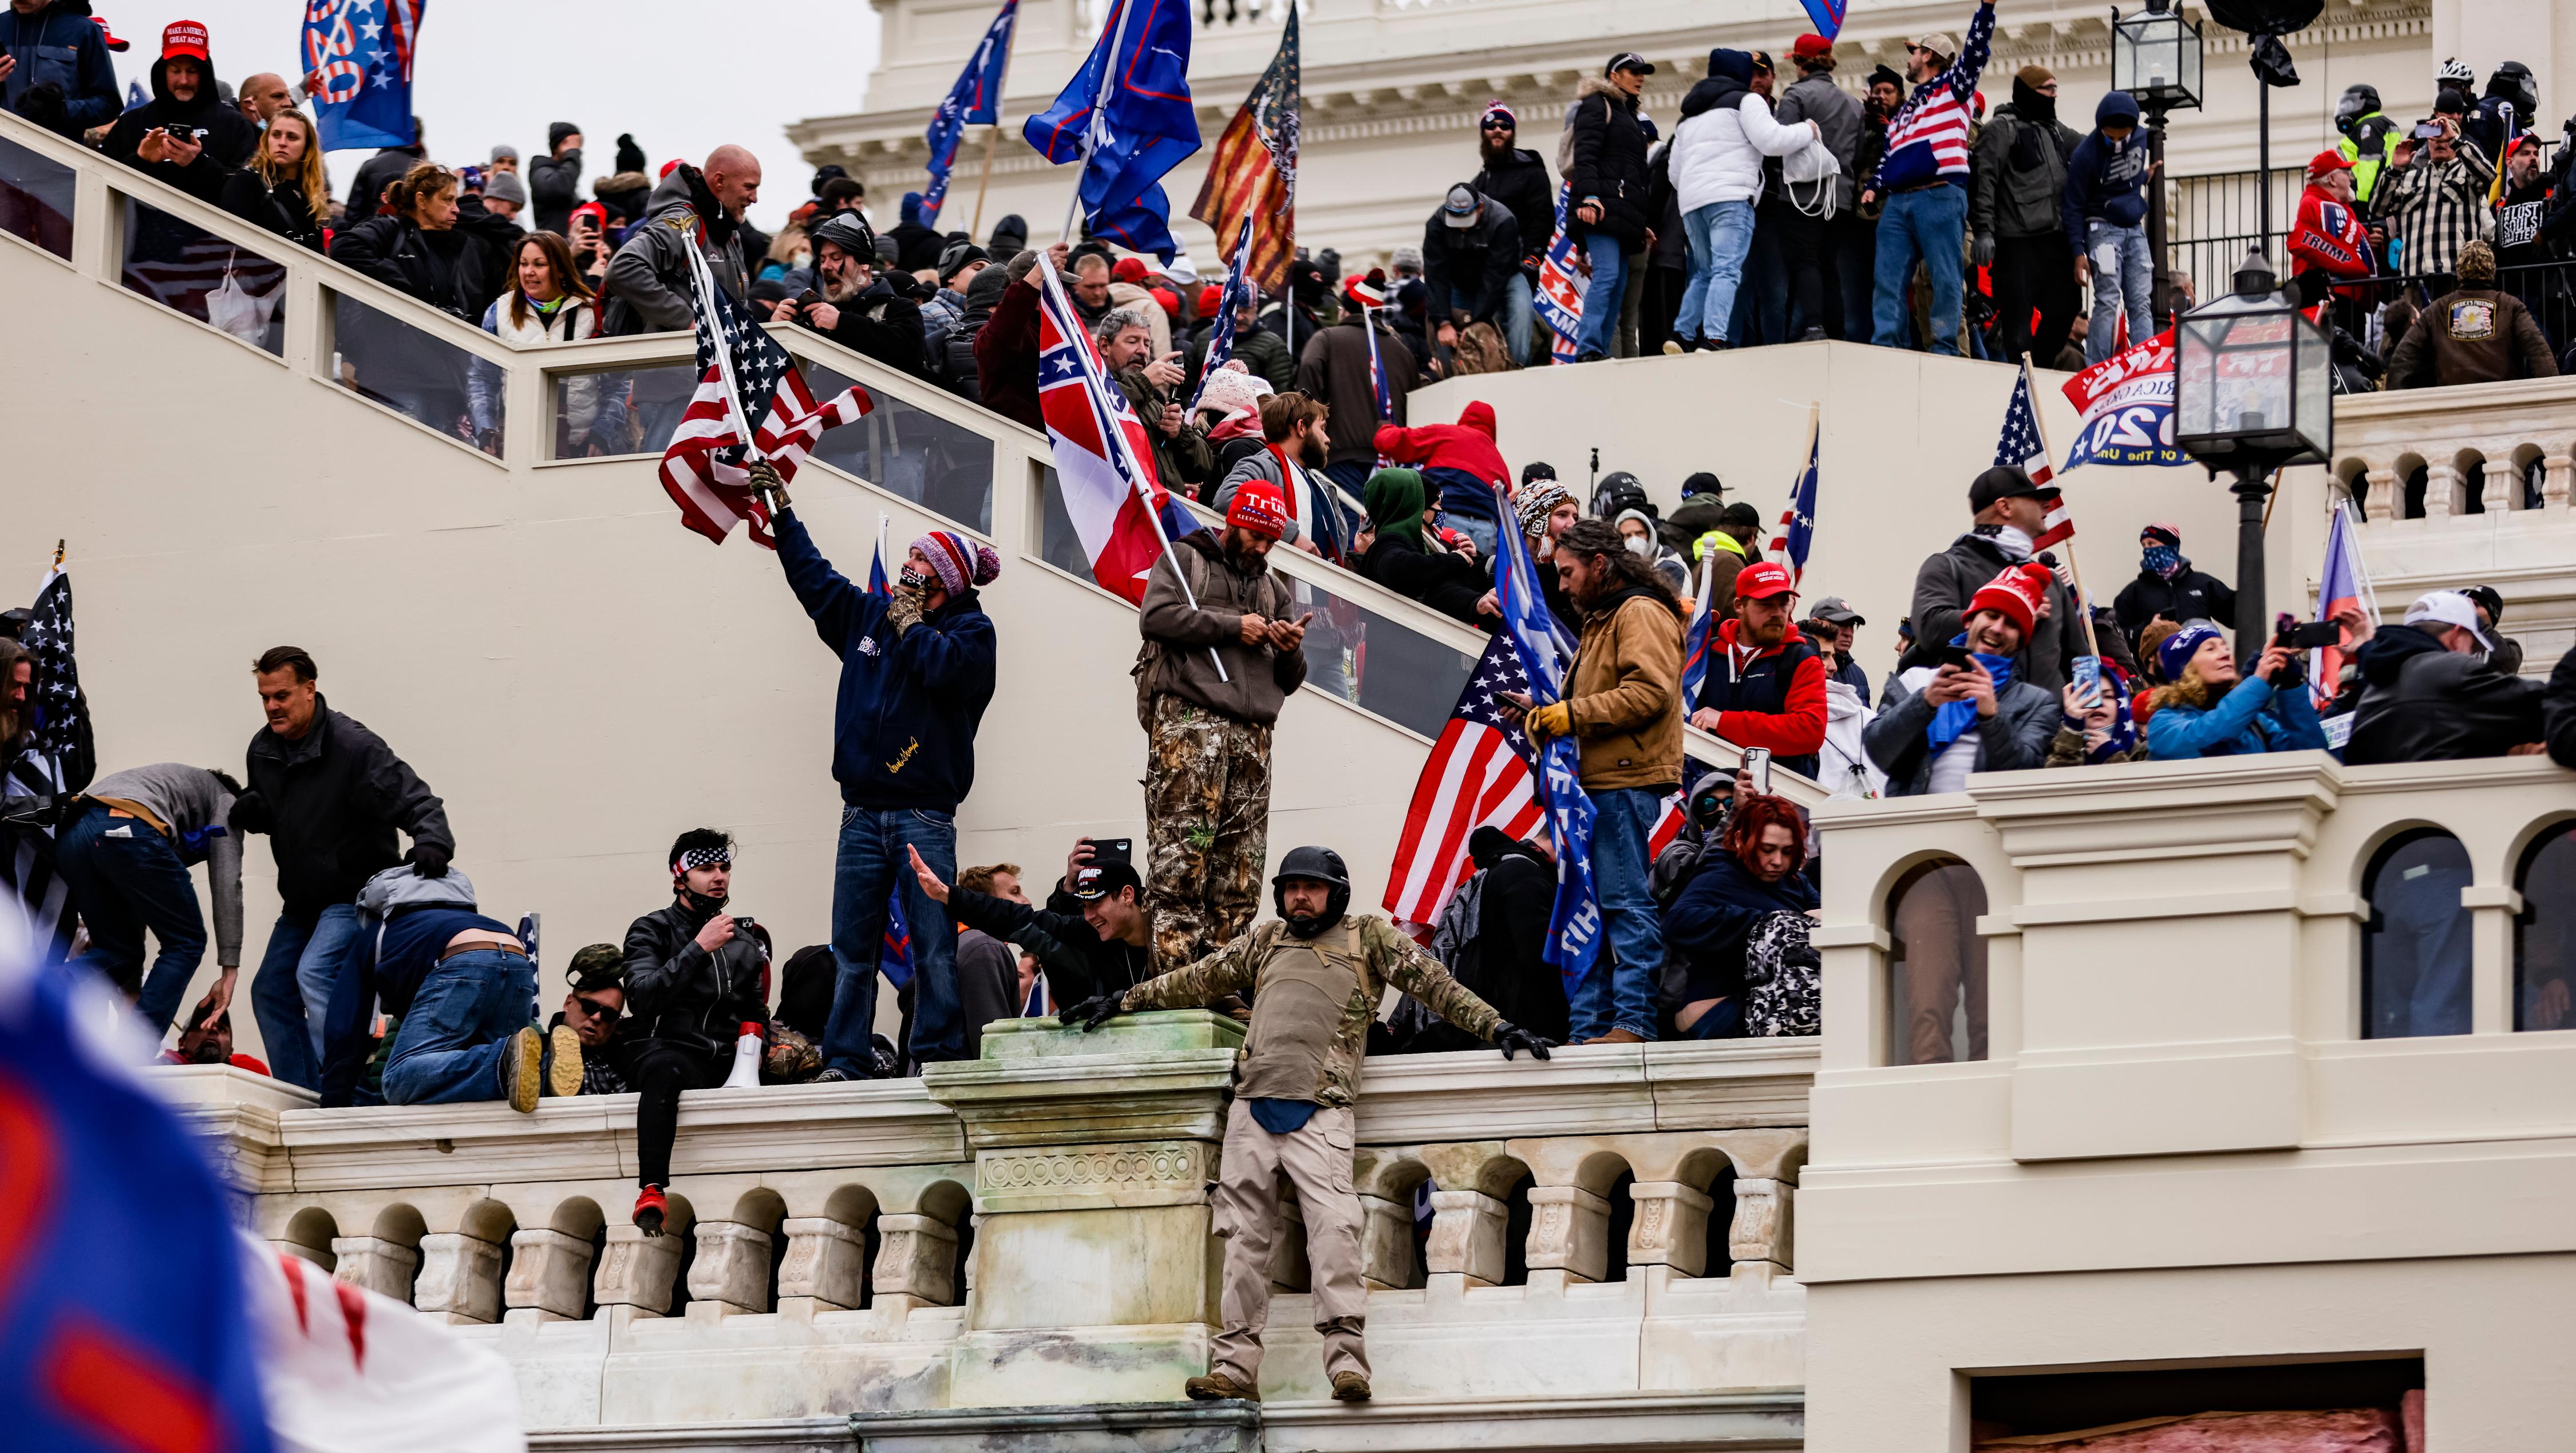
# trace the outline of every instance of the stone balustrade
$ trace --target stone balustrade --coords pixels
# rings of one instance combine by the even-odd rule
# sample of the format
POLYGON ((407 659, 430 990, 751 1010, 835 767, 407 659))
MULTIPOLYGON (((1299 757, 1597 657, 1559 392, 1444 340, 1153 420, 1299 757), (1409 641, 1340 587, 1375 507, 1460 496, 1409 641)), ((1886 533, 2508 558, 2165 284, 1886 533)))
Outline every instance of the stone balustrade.
MULTIPOLYGON (((626 1222, 633 1195, 632 1097, 549 1100, 527 1117, 495 1105, 312 1110, 299 1092, 228 1069, 172 1069, 161 1078, 220 1145, 264 1238, 496 1347, 515 1364, 531 1428, 670 1427, 857 1413, 901 1419, 959 1409, 1166 1401, 1204 1364, 1217 1313, 1219 1257, 1208 1210, 1239 1027, 1191 1012, 1129 1016, 1086 1036, 1038 1019, 990 1027, 982 1060, 934 1067, 925 1080, 690 1093, 684 1097, 666 1235, 647 1238, 626 1222)), ((1565 1049, 1545 1065, 1483 1053, 1373 1059, 1360 1106, 1353 1182, 1364 1203, 1369 1335, 1381 1399, 1609 1399, 1653 1423, 1680 1398, 1770 1398, 1802 1381, 1803 1300, 1791 1237, 1814 1040, 1565 1049)), ((1273 1402, 1324 1399, 1300 1219, 1291 1197, 1276 1259, 1264 1391, 1273 1402)))

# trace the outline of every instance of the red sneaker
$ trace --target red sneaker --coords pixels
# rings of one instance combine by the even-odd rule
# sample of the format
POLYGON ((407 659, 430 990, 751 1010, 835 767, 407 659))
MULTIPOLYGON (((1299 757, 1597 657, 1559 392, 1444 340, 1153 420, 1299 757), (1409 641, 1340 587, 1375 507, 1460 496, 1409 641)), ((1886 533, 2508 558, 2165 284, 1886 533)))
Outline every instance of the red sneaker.
POLYGON ((633 1223, 648 1236, 662 1236, 667 1213, 667 1203, 663 1188, 653 1185, 645 1185, 640 1191, 632 1216, 633 1223))

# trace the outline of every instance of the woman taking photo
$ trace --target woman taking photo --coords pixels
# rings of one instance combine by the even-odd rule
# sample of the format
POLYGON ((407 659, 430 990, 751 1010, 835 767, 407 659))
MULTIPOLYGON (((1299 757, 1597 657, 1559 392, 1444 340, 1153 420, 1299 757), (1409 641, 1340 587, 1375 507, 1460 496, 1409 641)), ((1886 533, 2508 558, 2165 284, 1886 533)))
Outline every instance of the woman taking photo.
MULTIPOLYGON (((509 287, 483 313, 482 328, 518 349, 580 341, 597 335, 600 324, 595 296, 577 268, 569 241, 554 232, 537 232, 518 241, 509 287)), ((603 419, 611 396, 610 376, 592 373, 561 375, 556 458, 581 457, 622 452, 617 441, 623 432, 622 419, 603 419)), ((477 359, 468 369, 468 405, 478 443, 495 453, 500 432, 503 377, 500 367, 477 359)))
POLYGON ((241 169, 225 175, 219 201, 225 211, 318 253, 324 251, 329 198, 320 144, 312 120, 299 110, 289 108, 272 117, 260 143, 241 169))

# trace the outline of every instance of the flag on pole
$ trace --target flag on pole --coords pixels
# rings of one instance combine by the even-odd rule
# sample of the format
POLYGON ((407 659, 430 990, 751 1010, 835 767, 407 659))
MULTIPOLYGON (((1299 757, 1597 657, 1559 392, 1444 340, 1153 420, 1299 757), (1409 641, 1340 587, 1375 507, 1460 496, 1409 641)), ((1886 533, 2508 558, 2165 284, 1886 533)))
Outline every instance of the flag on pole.
MULTIPOLYGON (((2336 502, 2319 587, 2315 621, 2329 621, 2343 608, 2358 606, 2375 627, 2379 621, 2379 612, 2348 502, 2336 502)), ((2321 707, 2334 697, 2347 650, 2340 645, 2316 649, 2309 664, 2311 687, 2321 707)))
POLYGON ((1189 214, 1215 229, 1238 216, 1262 219, 1248 269, 1255 284, 1264 290, 1284 286, 1293 251, 1295 194, 1301 126, 1299 24, 1296 5, 1291 4, 1280 47, 1215 146, 1204 182, 1189 214))
MULTIPOLYGON (((31 665, 25 712, 26 745, 0 778, 0 796, 28 798, 56 797, 86 789, 95 773, 95 755, 74 653, 72 589, 66 572, 56 565, 40 585, 23 640, 31 665)), ((38 937, 40 950, 53 960, 68 956, 74 925, 65 882, 55 874, 49 827, 0 825, 0 886, 12 890, 38 937)))
POLYGON ((2081 415, 2078 432, 2064 464, 2068 470, 2089 462, 2178 468, 2195 462, 2174 445, 2176 380, 2173 330, 2167 329, 2074 374, 2062 390, 2081 415))
POLYGON ((1253 283, 1246 266, 1246 251, 1249 246, 1254 218, 1247 214, 1240 224, 1234 245, 1227 251, 1228 273, 1218 302, 1198 386, 1186 412, 1194 418, 1210 378, 1232 358, 1237 314, 1254 298, 1253 283))
POLYGON ((1846 17, 1848 0, 1801 0, 1802 6, 1816 32, 1829 41, 1836 39, 1846 17))
MULTIPOLYGON (((2037 485, 2048 486, 2054 473, 2038 420, 2028 367, 2025 361, 2008 404, 1993 461, 1995 465, 2019 468, 2037 485)), ((2060 491, 2051 486, 2044 498, 2047 511, 2043 530, 2033 540, 2033 551, 2049 548, 2075 534, 2070 512, 2060 491)))
POLYGON ((873 596, 890 597, 892 593, 891 584, 884 563, 885 538, 889 518, 880 511, 880 526, 866 585, 866 593, 873 596))
POLYGON ((409 146, 415 142, 411 89, 415 56, 425 0, 307 0, 301 47, 306 73, 320 72, 322 90, 313 97, 316 124, 324 150, 409 146))
MULTIPOLYGON (((1592 871, 1594 808, 1579 784, 1578 747, 1569 735, 1553 738, 1535 755, 1541 797, 1557 850, 1558 884, 1541 958, 1559 968, 1570 996, 1591 970, 1600 944, 1603 923, 1592 871)), ((1532 704, 1554 703, 1562 695, 1567 657, 1559 653, 1557 634, 1524 540, 1517 528, 1498 531, 1496 589, 1503 629, 1496 634, 1510 639, 1529 682, 1532 704)))
POLYGON ((340 1279, 299 1255, 279 1251, 243 1230, 233 1238, 248 1284, 246 1303, 270 1429, 281 1448, 296 1453, 352 1453, 396 1447, 434 1447, 445 1453, 522 1453, 526 1446, 514 1370, 492 1347, 419 1314, 410 1304, 340 1279))
POLYGON ((1024 124, 1023 137, 1052 164, 1084 159, 1078 199, 1090 233, 1134 252, 1152 252, 1168 265, 1179 249, 1169 230, 1170 210, 1160 179, 1200 148, 1201 140, 1187 79, 1192 34, 1188 7, 1180 0, 1113 0, 1101 36, 1082 67, 1050 107, 1024 124))
POLYGON ((878 964, 878 969, 892 985, 899 989, 911 982, 915 973, 912 937, 904 910, 905 879, 910 875, 898 872, 889 896, 878 964))
POLYGON ((1062 500, 1100 586, 1140 605, 1148 575, 1165 550, 1165 536, 1185 535, 1200 528, 1195 517, 1163 490, 1153 473, 1151 444, 1123 392, 1111 379, 1050 261, 1042 254, 1036 268, 1041 277, 1039 382, 1041 410, 1048 432, 1062 500))
POLYGON ((1576 247, 1569 230, 1569 188, 1561 184, 1556 204, 1552 237, 1542 257, 1538 287, 1534 301, 1535 311, 1552 334, 1551 354, 1558 363, 1571 363, 1576 356, 1576 340, 1581 328, 1585 286, 1577 274, 1575 261, 1576 247))
POLYGON ((961 140, 967 127, 996 125, 1019 0, 1004 0, 1000 13, 993 19, 975 53, 936 111, 927 132, 929 186, 924 195, 919 214, 922 225, 933 226, 946 195, 961 140))
POLYGON ((1810 452, 1804 468, 1793 488, 1792 496, 1780 520, 1780 534, 1774 537, 1770 546, 1773 558, 1785 560, 1793 574, 1793 583, 1801 580, 1813 539, 1818 494, 1820 437, 1811 424, 1810 452))
POLYGON ((763 325, 739 318, 729 295, 709 275, 695 246, 689 252, 697 278, 691 301, 696 334, 696 366, 701 380, 664 452, 659 473, 666 492, 680 509, 682 524, 720 545, 736 524, 746 524, 753 543, 773 549, 766 505, 753 497, 746 474, 749 457, 766 457, 786 481, 825 428, 860 418, 874 407, 870 396, 856 385, 818 404, 793 361, 763 325), (750 440, 758 455, 745 449, 745 420, 761 419, 750 440))
POLYGON ((1529 694, 1530 684, 1510 636, 1498 632, 1490 641, 1419 774, 1393 861, 1383 904, 1394 922, 1416 928, 1435 924, 1453 892, 1475 871, 1466 845, 1478 827, 1494 826, 1517 841, 1535 829, 1545 817, 1536 795, 1535 756, 1519 723, 1502 711, 1503 692, 1529 694))
POLYGON ((1686 626, 1683 646, 1684 654, 1680 682, 1680 697, 1685 717, 1689 714, 1704 684, 1709 664, 1709 649, 1715 633, 1714 602, 1714 571, 1709 561, 1702 561, 1699 584, 1691 616, 1686 626))

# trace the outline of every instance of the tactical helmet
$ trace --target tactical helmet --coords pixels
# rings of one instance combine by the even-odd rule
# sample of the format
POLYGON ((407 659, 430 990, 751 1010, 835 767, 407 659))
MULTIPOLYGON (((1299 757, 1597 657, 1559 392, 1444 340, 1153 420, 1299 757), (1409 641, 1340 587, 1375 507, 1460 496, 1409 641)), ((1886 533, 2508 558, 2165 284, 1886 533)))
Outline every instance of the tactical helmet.
POLYGON ((2364 83, 2349 86, 2342 95, 2335 110, 2335 124, 2339 132, 2349 133, 2354 123, 2363 117, 2381 110, 2381 99, 2374 86, 2364 83))
POLYGON ((809 240, 816 247, 829 243, 840 249, 851 259, 875 266, 877 259, 877 240, 871 228, 854 210, 836 214, 814 227, 808 234, 809 240))
POLYGON ((1277 873, 1272 880, 1274 908, 1283 920, 1289 918, 1284 901, 1284 883, 1294 878, 1323 882, 1328 888, 1327 908, 1322 922, 1326 926, 1338 922, 1347 910, 1350 898, 1350 885, 1345 864, 1337 852, 1320 846, 1300 846, 1286 854, 1277 873))
POLYGON ((2520 61, 2507 61, 2499 66, 2491 76, 2486 87, 2487 97, 2498 97, 2511 101, 2522 118, 2527 121, 2537 109, 2536 79, 2528 66, 2520 61))
POLYGON ((1600 519, 1614 519, 1622 510, 1635 509, 1655 515, 1643 485, 1633 474, 1623 471, 1615 471, 1601 478, 1593 494, 1593 515, 1600 519))

